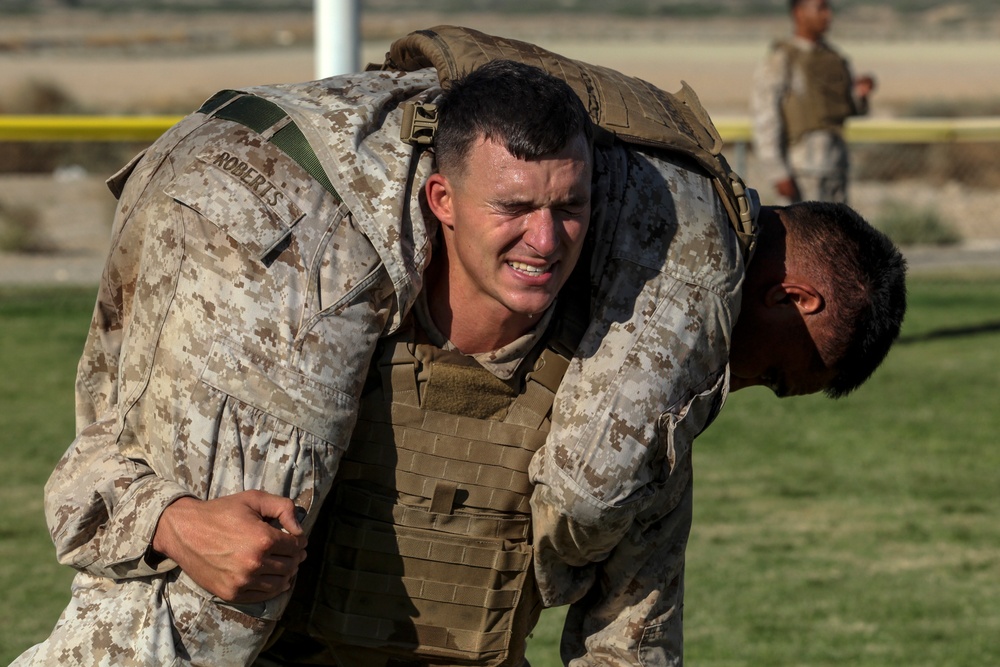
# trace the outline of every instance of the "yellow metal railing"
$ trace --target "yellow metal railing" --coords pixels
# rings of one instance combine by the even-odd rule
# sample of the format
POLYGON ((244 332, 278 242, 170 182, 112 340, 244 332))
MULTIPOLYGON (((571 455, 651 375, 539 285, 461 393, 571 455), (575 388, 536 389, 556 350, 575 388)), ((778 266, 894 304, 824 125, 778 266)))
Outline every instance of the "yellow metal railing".
MULTIPOLYGON (((844 133, 850 143, 940 143, 963 142, 1000 142, 1000 117, 978 117, 956 119, 928 118, 862 118, 849 120, 844 133)), ((727 144, 748 143, 753 138, 749 118, 714 118, 716 127, 727 144)))
POLYGON ((75 141, 84 142, 107 141, 153 141, 167 129, 180 120, 181 116, 89 116, 55 115, 42 116, 0 115, 0 140, 33 142, 46 141, 75 141))
MULTIPOLYGON (((181 116, 80 116, 64 115, 34 116, 0 115, 0 141, 23 141, 27 142, 64 141, 92 142, 99 141, 153 141, 168 128, 180 120, 181 116)), ((1000 118, 994 117, 951 119, 924 118, 914 119, 859 119, 850 121, 846 129, 846 138, 853 143, 913 143, 990 142, 1000 141, 1000 118)), ((714 120, 726 144, 748 143, 752 137, 749 119, 740 117, 721 117, 714 120)))

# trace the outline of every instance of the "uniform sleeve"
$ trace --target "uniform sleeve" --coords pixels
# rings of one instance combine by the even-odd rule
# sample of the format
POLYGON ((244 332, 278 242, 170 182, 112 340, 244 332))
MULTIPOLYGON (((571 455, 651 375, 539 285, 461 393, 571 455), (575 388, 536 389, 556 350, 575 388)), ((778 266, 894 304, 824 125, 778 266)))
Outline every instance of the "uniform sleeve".
POLYGON ((601 570, 601 578, 586 598, 571 606, 567 615, 561 646, 562 661, 571 667, 654 665, 680 665, 683 657, 683 606, 685 549, 691 525, 692 503, 690 470, 678 470, 673 482, 681 495, 680 503, 665 516, 646 525, 634 524, 601 570))
POLYGON ((206 119, 197 113, 162 137, 137 165, 121 192, 111 250, 103 276, 91 331, 78 372, 78 420, 85 425, 46 485, 47 517, 60 560, 95 575, 119 579, 143 576, 173 567, 173 562, 146 559, 163 508, 180 497, 217 498, 253 489, 288 498, 305 511, 303 526, 307 533, 332 482, 341 453, 347 447, 370 357, 396 303, 394 287, 376 250, 341 202, 280 148, 237 122, 206 119))
POLYGON ((564 662, 572 667, 587 667, 599 665, 680 665, 683 657, 683 605, 685 552, 692 521, 692 442, 717 413, 725 394, 726 378, 724 373, 678 410, 664 415, 658 421, 661 443, 654 468, 657 472, 647 489, 648 495, 625 532, 606 560, 597 565, 595 579, 586 595, 571 607, 564 630, 561 650, 564 662))
MULTIPOLYGON (((139 241, 124 224, 125 215, 134 205, 132 188, 122 193, 121 188, 145 155, 140 154, 108 182, 122 196, 115 222, 114 242, 101 281, 88 335, 76 374, 76 408, 77 436, 52 472, 45 488, 45 514, 59 562, 96 575, 120 579, 145 576, 174 568, 173 561, 151 562, 146 559, 155 527, 164 508, 176 499, 191 494, 178 484, 155 476, 150 468, 135 460, 121 456, 117 441, 123 427, 119 412, 119 366, 125 322, 129 310, 134 307, 134 286, 137 278, 139 241)), ((138 171, 146 172, 152 166, 148 159, 138 171)))
MULTIPOLYGON (((728 344, 711 342, 725 340, 730 324, 729 314, 698 289, 674 284, 672 294, 649 294, 649 301, 635 308, 634 317, 617 320, 608 338, 621 339, 636 331, 634 344, 610 351, 605 344, 595 353, 587 352, 574 359, 560 389, 566 404, 545 445, 533 459, 530 472, 536 485, 532 497, 536 579, 547 607, 577 602, 608 574, 603 567, 622 556, 623 543, 648 544, 663 539, 670 545, 674 538, 662 534, 637 538, 637 524, 655 522, 679 503, 687 482, 673 472, 689 454, 691 443, 721 406, 728 344), (688 320, 693 306, 707 310, 703 316, 688 320)), ((629 281, 628 272, 618 268, 615 272, 622 280, 629 281)), ((655 577, 646 582, 656 586, 655 577)))
POLYGON ((777 182, 789 178, 790 172, 785 157, 784 135, 785 131, 781 113, 781 100, 788 85, 787 76, 787 55, 783 49, 775 48, 755 71, 750 99, 752 122, 754 152, 770 182, 777 182))
MULTIPOLYGON (((573 604, 563 639, 563 658, 581 664, 639 664, 654 655, 679 656, 684 549, 690 525, 690 458, 692 442, 718 412, 725 397, 729 337, 738 309, 743 266, 733 232, 709 179, 665 157, 628 152, 624 161, 596 159, 598 201, 602 202, 592 267, 598 279, 591 321, 556 395, 551 432, 529 467, 535 486, 532 501, 536 580, 546 606, 573 604), (610 169, 606 191, 602 189, 605 168, 610 169)), ((671 664, 667 658, 645 664, 671 664)))

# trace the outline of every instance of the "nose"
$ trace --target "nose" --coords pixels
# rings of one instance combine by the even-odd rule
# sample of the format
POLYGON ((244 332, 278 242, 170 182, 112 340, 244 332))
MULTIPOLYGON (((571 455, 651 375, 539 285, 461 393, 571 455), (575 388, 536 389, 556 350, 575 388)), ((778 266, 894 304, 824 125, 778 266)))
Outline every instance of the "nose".
POLYGON ((560 244, 559 231, 559 222, 553 214, 552 209, 542 208, 534 211, 525 218, 525 231, 522 238, 525 243, 541 256, 547 256, 554 252, 560 244))

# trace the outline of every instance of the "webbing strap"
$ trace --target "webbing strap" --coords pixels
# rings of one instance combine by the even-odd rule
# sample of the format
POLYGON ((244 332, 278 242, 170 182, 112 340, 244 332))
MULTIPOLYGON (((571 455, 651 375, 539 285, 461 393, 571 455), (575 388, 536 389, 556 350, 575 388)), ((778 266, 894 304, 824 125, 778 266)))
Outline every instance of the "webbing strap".
POLYGON ((509 411, 505 421, 511 423, 534 429, 538 429, 544 422, 551 410, 556 392, 569 363, 568 359, 560 355, 550 347, 546 347, 539 358, 534 369, 528 375, 524 390, 515 400, 509 411))
POLYGON ((346 637, 374 640, 390 645, 409 645, 413 643, 436 650, 437 655, 456 654, 467 660, 467 653, 479 654, 505 651, 508 631, 481 632, 442 628, 417 624, 402 626, 384 618, 344 613, 331 608, 324 608, 314 621, 318 629, 325 634, 335 634, 346 637))
MULTIPOLYGON (((287 117, 287 113, 274 103, 264 99, 232 90, 227 90, 218 93, 203 104, 199 111, 214 117, 239 123, 261 134, 287 117)), ((291 121, 271 135, 269 141, 285 153, 308 173, 341 203, 342 199, 328 178, 318 158, 299 128, 291 121)))
POLYGON ((361 571, 335 566, 328 566, 328 580, 345 591, 345 598, 352 593, 366 593, 379 595, 450 603, 482 609, 496 610, 513 608, 518 600, 520 591, 515 589, 505 590, 490 590, 484 587, 456 584, 404 576, 387 575, 361 571))
POLYGON ((337 506, 348 508, 362 516, 385 523, 470 537, 522 541, 530 536, 530 522, 528 517, 475 515, 433 513, 421 507, 401 505, 392 497, 382 496, 346 484, 337 486, 337 506))
POLYGON ((524 552, 496 551, 494 545, 486 545, 478 547, 441 541, 431 542, 421 537, 412 537, 407 530, 398 527, 396 534, 366 530, 340 523, 333 531, 332 540, 338 546, 355 549, 443 563, 461 563, 475 567, 490 568, 503 572, 519 572, 528 567, 530 555, 524 552))
MULTIPOLYGON (((526 471, 537 446, 533 438, 530 444, 501 444, 488 439, 489 433, 482 434, 470 433, 457 436, 430 429, 419 428, 408 423, 385 424, 360 420, 361 431, 356 430, 352 442, 358 441, 358 445, 352 447, 349 458, 372 463, 384 462, 396 468, 396 451, 405 450, 450 459, 455 459, 479 465, 496 466, 508 469, 526 471), (392 441, 395 445, 380 458, 375 450, 386 450, 378 444, 392 441), (489 442, 491 446, 483 446, 483 442, 489 442), (371 442, 376 446, 366 446, 371 442)), ((483 422, 475 419, 477 425, 483 422)))
MULTIPOLYGON (((394 488, 400 492, 427 498, 432 498, 437 480, 422 473, 418 474, 350 461, 345 458, 341 463, 338 473, 342 479, 359 479, 372 482, 388 488, 394 488)), ((494 488, 463 483, 462 487, 463 497, 460 502, 462 506, 496 511, 526 513, 530 512, 529 496, 504 488, 494 488)))

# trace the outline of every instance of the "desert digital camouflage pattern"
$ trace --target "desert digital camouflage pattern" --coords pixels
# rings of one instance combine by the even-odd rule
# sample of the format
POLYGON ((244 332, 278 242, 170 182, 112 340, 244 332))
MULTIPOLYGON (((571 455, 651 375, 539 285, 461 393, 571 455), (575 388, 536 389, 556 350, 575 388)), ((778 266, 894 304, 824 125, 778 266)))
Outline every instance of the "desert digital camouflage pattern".
MULTIPOLYGON (((353 428, 360 390, 377 338, 398 325, 419 292, 435 226, 420 213, 416 196, 431 166, 398 140, 398 104, 410 98, 434 100, 437 76, 430 70, 403 74, 376 72, 304 84, 255 88, 249 92, 277 103, 310 141, 337 194, 333 195, 267 140, 277 126, 258 133, 236 123, 195 114, 167 133, 134 167, 122 194, 115 234, 78 380, 80 432, 46 487, 47 514, 60 561, 80 569, 70 604, 48 642, 29 650, 16 664, 248 664, 261 649, 288 597, 250 608, 213 601, 171 563, 145 559, 157 520, 165 505, 184 494, 208 499, 253 487, 290 497, 308 512, 303 526, 309 531, 353 428)), ((536 577, 548 604, 574 603, 562 649, 576 664, 679 664, 684 545, 690 524, 690 445, 725 399, 729 333, 738 309, 743 262, 736 236, 709 177, 686 158, 648 155, 615 143, 595 155, 592 288, 595 317, 556 397, 551 436, 532 465, 536 577)))
POLYGON ((597 281, 594 318, 569 367, 556 398, 551 434, 532 464, 536 577, 547 606, 572 603, 562 643, 563 658, 573 665, 678 665, 682 659, 681 613, 684 553, 691 520, 691 444, 720 409, 726 396, 729 336, 737 315, 744 268, 736 239, 710 181, 681 159, 651 156, 621 148, 597 153, 595 202, 600 202, 601 229, 607 232, 596 247, 594 276, 597 281))
POLYGON ((287 596, 247 608, 215 601, 169 561, 153 564, 145 558, 161 509, 181 495, 212 498, 254 488, 289 497, 308 512, 304 524, 309 527, 335 473, 354 424, 361 387, 375 342, 417 295, 433 227, 423 220, 410 177, 420 184, 428 173, 429 159, 412 165, 411 148, 398 142, 398 114, 383 114, 411 95, 436 90, 436 75, 427 72, 408 75, 373 73, 318 83, 253 90, 293 111, 326 99, 327 107, 310 120, 310 131, 325 136, 328 171, 343 204, 262 135, 236 123, 194 114, 169 131, 132 167, 116 215, 113 243, 78 376, 79 434, 46 486, 46 512, 60 562, 80 569, 72 600, 48 642, 25 654, 17 664, 104 664, 108 665, 247 664, 253 659, 287 601, 287 596))
POLYGON ((803 201, 813 200, 844 202, 847 196, 848 148, 842 134, 843 121, 849 116, 867 113, 867 101, 853 98, 852 77, 847 61, 826 42, 816 43, 797 37, 774 44, 767 57, 755 71, 750 103, 752 113, 754 151, 760 161, 766 182, 774 183, 794 176, 803 201))

